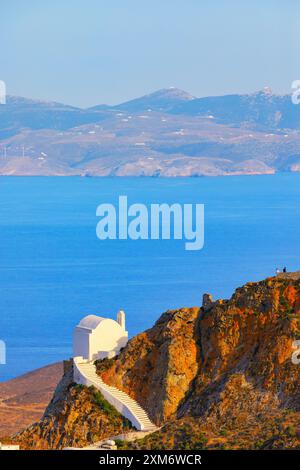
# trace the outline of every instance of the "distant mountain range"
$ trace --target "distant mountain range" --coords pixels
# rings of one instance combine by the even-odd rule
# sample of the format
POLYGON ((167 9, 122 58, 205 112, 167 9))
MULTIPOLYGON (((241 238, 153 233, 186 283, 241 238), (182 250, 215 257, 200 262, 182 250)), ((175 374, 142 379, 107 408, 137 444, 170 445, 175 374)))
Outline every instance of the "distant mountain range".
POLYGON ((197 98, 177 88, 168 88, 115 106, 99 105, 86 109, 82 109, 54 102, 48 102, 8 96, 6 105, 0 105, 0 175, 48 175, 115 176, 208 176, 250 174, 270 174, 279 171, 300 171, 300 106, 293 105, 290 95, 274 95, 268 88, 253 94, 197 98))

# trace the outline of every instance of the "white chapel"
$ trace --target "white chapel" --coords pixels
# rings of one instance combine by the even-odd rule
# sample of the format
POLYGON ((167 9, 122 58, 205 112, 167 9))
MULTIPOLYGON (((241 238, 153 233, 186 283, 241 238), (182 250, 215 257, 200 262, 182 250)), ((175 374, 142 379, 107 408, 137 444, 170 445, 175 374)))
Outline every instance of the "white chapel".
POLYGON ((89 315, 83 318, 75 328, 73 338, 73 358, 81 357, 85 360, 90 361, 94 361, 97 359, 111 358, 117 355, 120 351, 128 342, 128 333, 125 327, 125 315, 124 311, 120 310, 117 315, 117 321, 111 319, 93 315, 89 315))

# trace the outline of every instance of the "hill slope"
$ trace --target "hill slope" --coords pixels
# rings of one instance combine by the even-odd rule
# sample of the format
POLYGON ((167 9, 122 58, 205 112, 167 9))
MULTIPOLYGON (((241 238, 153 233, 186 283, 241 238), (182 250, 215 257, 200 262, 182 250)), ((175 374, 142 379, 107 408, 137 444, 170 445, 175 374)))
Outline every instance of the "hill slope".
POLYGON ((71 361, 65 361, 65 367, 64 374, 56 389, 53 397, 46 409, 40 422, 33 424, 15 438, 23 449, 36 449, 40 450, 49 449, 61 449, 69 446, 84 447, 82 446, 131 430, 131 424, 112 407, 94 387, 89 388, 79 385, 73 383, 73 369, 71 361))
POLYGON ((62 363, 56 363, 23 375, 15 379, 0 383, 0 437, 13 434, 25 428, 42 417, 44 411, 52 396, 56 386, 63 374, 63 368, 62 363))

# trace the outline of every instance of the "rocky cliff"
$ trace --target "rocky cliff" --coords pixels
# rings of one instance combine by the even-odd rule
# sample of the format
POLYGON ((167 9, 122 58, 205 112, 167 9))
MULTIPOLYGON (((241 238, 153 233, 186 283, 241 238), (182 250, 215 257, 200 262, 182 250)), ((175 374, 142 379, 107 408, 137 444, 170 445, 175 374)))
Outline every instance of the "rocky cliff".
MULTIPOLYGON (((184 308, 164 313, 152 328, 134 337, 115 359, 97 362, 97 371, 104 381, 123 390, 137 400, 147 411, 155 424, 163 426, 160 431, 130 446, 137 448, 293 448, 299 447, 300 407, 300 365, 292 363, 293 342, 300 338, 300 273, 284 275, 249 284, 237 289, 230 300, 213 301, 207 296, 202 307, 184 308)), ((22 436, 28 443, 28 436, 32 436, 31 445, 38 446, 39 434, 54 447, 74 440, 74 433, 84 432, 68 425, 72 409, 76 414, 82 403, 69 391, 64 397, 64 406, 61 410, 53 399, 43 421, 36 425, 34 437, 28 430, 22 436)), ((81 422, 85 433, 95 433, 97 422, 93 422, 93 432, 90 428, 90 404, 80 409, 81 422)))
POLYGON ((244 403, 246 389, 248 397, 251 390, 256 396, 258 400, 251 399, 252 406, 274 401, 280 406, 292 406, 300 410, 299 379, 300 368, 292 363, 293 341, 300 337, 297 316, 300 320, 300 281, 297 275, 296 279, 285 277, 272 278, 256 283, 250 283, 236 290, 231 299, 207 303, 201 308, 192 308, 166 312, 156 323, 153 328, 133 338, 109 368, 101 373, 103 379, 108 383, 122 389, 135 398, 145 407, 156 424, 162 424, 171 417, 194 416, 206 416, 229 401, 234 402, 239 399, 244 403), (232 397, 235 388, 237 395, 232 397))
POLYGON ((123 350, 117 360, 111 361, 113 366, 102 372, 103 364, 98 362, 98 370, 104 381, 121 389, 137 400, 148 412, 151 418, 158 424, 165 422, 168 418, 176 413, 181 402, 191 388, 197 375, 201 359, 198 345, 199 339, 199 308, 184 308, 179 310, 165 312, 151 329, 134 337, 123 350))

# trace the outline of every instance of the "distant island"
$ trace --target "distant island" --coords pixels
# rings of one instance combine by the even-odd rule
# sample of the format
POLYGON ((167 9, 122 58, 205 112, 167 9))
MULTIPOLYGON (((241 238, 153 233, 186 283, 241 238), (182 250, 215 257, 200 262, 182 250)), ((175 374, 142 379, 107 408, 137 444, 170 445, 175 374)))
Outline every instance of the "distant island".
POLYGON ((167 88, 115 106, 101 105, 86 109, 82 109, 53 102, 46 102, 9 96, 5 105, 0 105, 0 175, 17 176, 137 176, 165 177, 192 176, 221 176, 271 174, 284 171, 300 172, 300 106, 293 104, 290 95, 274 95, 269 88, 250 94, 197 98, 177 88, 167 88))
MULTIPOLYGON (((231 299, 214 301, 211 295, 205 293, 201 307, 182 308, 165 312, 150 329, 135 336, 114 357, 96 360, 94 373, 103 386, 115 387, 121 397, 129 396, 145 410, 157 428, 141 435, 104 397, 97 388, 73 382, 76 360, 64 361, 64 374, 42 418, 24 430, 16 425, 9 423, 2 425, 2 436, 6 431, 6 441, 20 445, 22 449, 60 449, 70 446, 79 447, 94 446, 106 439, 116 439, 116 447, 123 449, 300 449, 300 395, 299 352, 295 351, 295 343, 300 339, 300 272, 268 278, 259 282, 251 282, 237 289, 231 299), (8 431, 16 433, 13 437, 8 435, 8 431), (296 353, 298 361, 292 360, 296 353)), ((7 407, 16 404, 16 417, 24 404, 32 412, 31 419, 37 419, 30 404, 44 401, 53 384, 45 380, 51 374, 58 381, 58 365, 22 377, 0 385, 0 395, 7 400, 0 407, 0 413, 7 414, 7 407), (28 385, 26 396, 21 390, 28 385)), ((103 319, 87 317, 83 320, 96 329, 103 319)), ((29 413, 25 420, 30 423, 29 413)))

